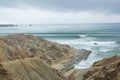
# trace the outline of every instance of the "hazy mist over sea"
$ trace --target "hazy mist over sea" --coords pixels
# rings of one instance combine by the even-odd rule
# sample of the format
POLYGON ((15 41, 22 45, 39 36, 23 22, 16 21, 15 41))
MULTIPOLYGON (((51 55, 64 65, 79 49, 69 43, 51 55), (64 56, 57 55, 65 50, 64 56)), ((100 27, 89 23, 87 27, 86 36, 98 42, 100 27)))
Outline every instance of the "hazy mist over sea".
POLYGON ((12 27, 11 26, 7 27, 0 27, 0 33, 74 33, 79 32, 77 33, 86 32, 92 32, 90 31, 94 32, 98 31, 96 32, 119 32, 120 28, 120 23, 85 23, 83 24, 32 24, 32 26, 30 26, 26 24, 16 26, 12 27))

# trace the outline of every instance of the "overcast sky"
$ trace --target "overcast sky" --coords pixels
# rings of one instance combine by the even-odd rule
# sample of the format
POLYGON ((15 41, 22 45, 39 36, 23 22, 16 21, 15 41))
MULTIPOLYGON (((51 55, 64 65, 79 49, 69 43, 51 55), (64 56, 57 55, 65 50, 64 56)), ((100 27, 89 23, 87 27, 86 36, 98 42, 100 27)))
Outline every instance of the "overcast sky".
POLYGON ((119 4, 120 6, 120 0, 0 0, 0 23, 6 23, 23 24, 46 24, 53 23, 51 24, 64 23, 107 23, 111 22, 114 23, 119 23, 120 21, 120 9, 119 4))

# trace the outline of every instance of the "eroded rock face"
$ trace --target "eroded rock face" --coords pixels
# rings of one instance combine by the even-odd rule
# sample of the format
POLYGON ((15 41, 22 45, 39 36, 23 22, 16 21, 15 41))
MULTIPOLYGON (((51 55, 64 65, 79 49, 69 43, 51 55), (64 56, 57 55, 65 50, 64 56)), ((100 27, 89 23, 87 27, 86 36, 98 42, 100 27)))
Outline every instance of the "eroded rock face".
POLYGON ((36 56, 41 58, 41 60, 50 65, 54 65, 52 66, 64 72, 65 72, 70 69, 75 67, 72 65, 74 64, 78 61, 85 59, 86 59, 91 52, 86 50, 77 50, 67 45, 60 44, 53 42, 48 41, 41 38, 35 37, 31 35, 17 34, 14 35, 10 35, 6 36, 0 38, 0 62, 7 61, 11 60, 10 61, 18 59, 22 59, 26 58, 31 57, 31 58, 36 56), (59 67, 57 66, 60 65, 59 67), (63 67, 60 67, 61 66, 63 67))
POLYGON ((85 69, 76 69, 72 72, 71 73, 68 77, 69 80, 120 80, 120 56, 114 56, 110 58, 106 58, 96 62, 92 65, 92 67, 85 69))
MULTIPOLYGON (((13 75, 9 77, 15 76, 14 77, 14 80, 66 80, 66 78, 62 75, 65 73, 70 70, 74 68, 73 64, 74 64, 78 61, 80 61, 84 59, 87 59, 88 55, 92 52, 91 51, 83 50, 77 50, 67 45, 60 44, 53 42, 48 41, 41 38, 35 37, 31 35, 15 34, 17 35, 11 35, 5 36, 0 38, 0 63, 1 61, 3 68, 9 73, 13 75), (50 66, 45 66, 48 65, 50 66), (53 68, 50 68, 51 67, 53 68)), ((7 80, 6 78, 5 80, 7 80)))
POLYGON ((1 65, 0 67, 0 80, 63 80, 67 80, 63 75, 56 70, 51 68, 47 65, 43 63, 40 59, 41 58, 35 57, 33 58, 28 58, 20 60, 16 60, 12 61, 4 62, 1 63, 2 67, 3 67, 5 68, 1 70, 1 65), (13 79, 10 78, 7 76, 11 76, 9 77, 14 76, 13 79), (8 72, 12 74, 10 75, 8 73, 8 72), (7 77, 9 78, 8 79, 6 79, 7 77), (3 77, 1 77, 2 74, 3 77))
POLYGON ((29 57, 33 57, 37 56, 39 57, 48 64, 56 63, 62 61, 60 60, 69 59, 67 60, 71 59, 71 58, 74 54, 74 49, 70 47, 67 45, 63 45, 56 43, 47 41, 41 38, 39 38, 29 35, 18 34, 16 35, 11 35, 3 37, 0 38, 0 61, 3 62, 1 61, 6 61, 18 59, 23 59, 29 57))
POLYGON ((106 58, 94 63, 93 67, 91 67, 91 69, 84 75, 83 80, 120 80, 120 56, 114 56, 110 58, 106 58))
POLYGON ((107 58, 101 59, 103 60, 98 61, 93 64, 93 67, 97 67, 105 65, 109 64, 108 65, 115 62, 120 60, 120 56, 112 56, 114 57, 107 58))
POLYGON ((1 63, 0 65, 0 80, 13 80, 13 76, 5 69, 4 68, 1 63))

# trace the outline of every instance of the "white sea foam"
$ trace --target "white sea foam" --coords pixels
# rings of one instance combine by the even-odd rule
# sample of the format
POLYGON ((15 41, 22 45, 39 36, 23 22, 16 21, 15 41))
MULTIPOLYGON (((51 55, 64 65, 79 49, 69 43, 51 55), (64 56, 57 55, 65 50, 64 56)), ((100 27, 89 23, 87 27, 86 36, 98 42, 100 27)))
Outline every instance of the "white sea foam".
POLYGON ((113 50, 115 50, 113 49, 117 47, 117 43, 114 41, 104 41, 106 42, 102 41, 91 41, 86 43, 88 44, 87 46, 85 42, 85 46, 90 48, 92 51, 92 52, 89 56, 87 60, 82 61, 75 65, 75 68, 80 68, 78 69, 86 68, 90 67, 94 62, 103 58, 104 57, 105 57, 109 56, 109 52, 113 50), (97 43, 97 45, 95 44, 93 43, 97 43))
POLYGON ((105 53, 106 52, 111 51, 111 49, 108 49, 103 48, 99 49, 99 52, 105 53))
POLYGON ((78 69, 86 68, 90 67, 94 62, 101 59, 105 57, 109 57, 108 56, 112 54, 110 53, 109 52, 113 50, 115 49, 113 48, 115 48, 119 45, 115 42, 117 41, 101 41, 93 37, 84 37, 84 38, 69 40, 53 40, 56 42, 64 44, 67 44, 75 48, 80 49, 85 49, 92 50, 92 52, 89 56, 87 60, 82 61, 77 64, 75 64, 75 68, 80 68, 78 69))
MULTIPOLYGON (((117 46, 116 41, 95 41, 95 38, 88 38, 86 39, 83 40, 83 39, 67 40, 53 40, 56 42, 63 44, 68 44, 72 46, 78 45, 83 47, 84 48, 86 49, 88 47, 91 47, 89 48, 98 46, 105 47, 113 47, 117 46), (85 48, 85 47, 86 47, 86 48, 85 48)), ((79 48, 80 48, 80 47, 79 46, 79 48)))
POLYGON ((78 35, 82 38, 88 37, 87 36, 87 35, 78 35))
POLYGON ((79 63, 74 65, 75 67, 75 68, 79 69, 88 68, 91 66, 92 66, 92 64, 96 61, 100 60, 101 58, 98 57, 100 56, 96 56, 96 51, 93 51, 89 56, 87 60, 84 60, 80 62, 79 63))

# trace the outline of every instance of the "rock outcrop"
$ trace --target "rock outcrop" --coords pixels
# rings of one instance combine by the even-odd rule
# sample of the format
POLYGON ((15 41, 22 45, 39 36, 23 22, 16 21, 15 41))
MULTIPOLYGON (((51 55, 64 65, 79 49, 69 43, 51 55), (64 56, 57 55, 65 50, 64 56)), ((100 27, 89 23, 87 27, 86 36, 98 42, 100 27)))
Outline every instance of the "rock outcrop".
POLYGON ((11 35, 5 36, 0 38, 0 62, 7 61, 11 60, 10 61, 18 59, 22 59, 26 58, 31 57, 31 58, 36 56, 41 58, 41 60, 50 65, 51 65, 57 69, 58 69, 65 72, 66 71, 68 70, 64 68, 66 67, 70 69, 74 67, 73 64, 79 60, 79 61, 87 57, 91 52, 86 50, 82 50, 78 51, 75 49, 67 45, 60 44, 53 42, 48 41, 43 39, 44 38, 37 37, 30 35, 18 34, 14 34, 16 35, 11 35), (58 66, 59 64, 59 68, 58 66), (63 67, 60 67, 61 66, 63 67))
POLYGON ((61 72, 68 74, 66 72, 70 73, 69 72, 69 70, 74 69, 74 64, 78 64, 80 61, 85 60, 87 59, 91 52, 90 50, 86 50, 83 49, 79 50, 75 50, 75 53, 72 59, 70 59, 72 60, 68 62, 64 62, 63 65, 59 65, 61 66, 65 66, 64 67, 60 67, 59 69, 58 65, 56 69, 61 70, 59 71, 63 71, 61 72))
POLYGON ((75 70, 68 76, 69 80, 120 80, 120 56, 114 56, 110 58, 106 58, 101 60, 94 63, 93 66, 87 69, 77 70, 75 70))
POLYGON ((7 62, 2 62, 0 65, 1 65, 0 68, 0 80, 67 80, 61 73, 56 70, 51 68, 47 65, 43 63, 40 59, 41 58, 35 57, 33 58, 28 58, 20 60, 9 61, 7 62), (5 69, 2 69, 3 67, 5 69), (1 67, 2 65, 2 68, 1 67))
POLYGON ((3 37, 0 38, 0 60, 1 62, 6 61, 18 59, 23 59, 29 57, 33 57, 37 56, 39 57, 48 64, 56 63, 61 61, 64 60, 68 60, 72 58, 75 52, 74 53, 74 49, 67 45, 63 45, 53 42, 48 41, 41 38, 33 37, 35 36, 29 35, 18 34, 16 35, 10 35, 3 37))
POLYGON ((86 60, 92 51, 83 49, 79 50, 76 50, 74 59, 74 63, 76 63, 76 64, 83 60, 86 60))
POLYGON ((87 59, 88 55, 92 52, 91 51, 85 50, 77 50, 67 45, 55 43, 56 42, 52 42, 42 39, 44 38, 37 37, 30 35, 18 34, 14 34, 16 35, 12 35, 4 36, 0 37, 0 73, 1 71, 0 76, 2 76, 0 79, 1 80, 68 80, 62 75, 64 74, 70 70, 74 68, 73 64, 84 59, 87 59), (2 73, 3 70, 3 75, 2 73), (5 72, 5 76, 4 74, 5 72))
POLYGON ((84 75, 83 80, 120 80, 120 56, 114 56, 110 58, 106 58, 94 63, 92 68, 84 75))

